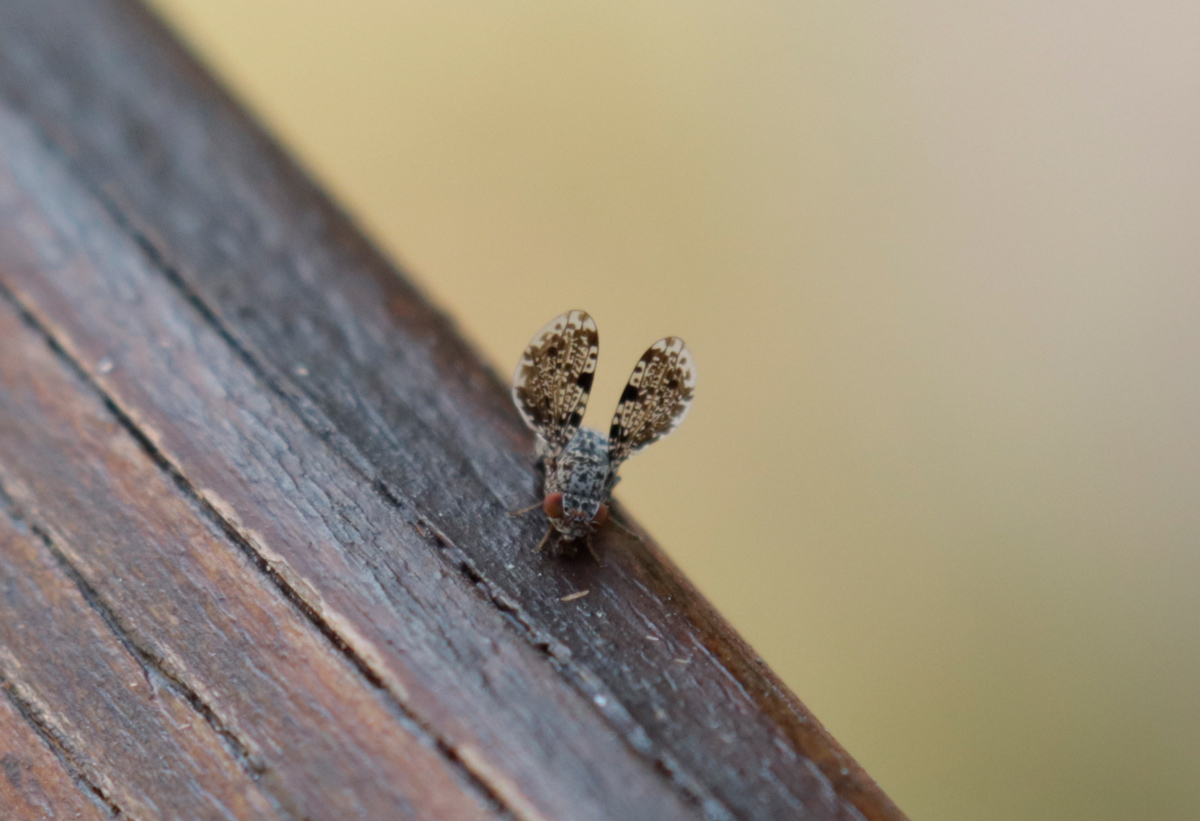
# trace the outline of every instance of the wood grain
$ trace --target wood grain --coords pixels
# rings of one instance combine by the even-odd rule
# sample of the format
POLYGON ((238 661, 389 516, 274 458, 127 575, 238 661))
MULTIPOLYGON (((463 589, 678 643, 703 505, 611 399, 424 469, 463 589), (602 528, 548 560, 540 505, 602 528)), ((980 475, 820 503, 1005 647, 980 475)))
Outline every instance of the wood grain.
POLYGON ((52 741, 43 738, 32 723, 33 717, 24 712, 7 692, 0 699, 0 791, 0 817, 11 819, 71 818, 80 821, 99 821, 112 818, 112 814, 91 786, 77 781, 53 752, 52 741))
MULTIPOLYGON (((141 8, 119 0, 2 0, 0 38, 0 476, 12 500, 9 523, 46 536, 19 543, 52 555, 59 585, 76 590, 108 630, 79 641, 117 643, 221 739, 222 765, 254 776, 270 817, 396 817, 900 819, 903 815, 626 515, 597 540, 604 564, 535 553, 542 522, 506 516, 537 497, 531 442, 496 376, 141 8)), ((127 765, 99 747, 87 750, 95 774, 121 783, 127 765)), ((52 677, 23 685, 44 701, 54 695, 52 677)), ((152 789, 111 798, 133 809, 152 789)), ((78 698, 46 710, 66 722, 78 698)), ((32 652, 14 641, 16 660, 32 652)))
MULTIPOLYGON (((8 697, 34 719, 76 773, 112 811, 120 808, 139 817, 228 816, 238 818, 278 818, 248 772, 228 754, 218 733, 195 714, 186 697, 169 686, 162 677, 139 664, 59 568, 37 537, 18 533, 11 518, 0 520, 0 574, 6 589, 0 608, 0 670, 8 697), (107 763, 120 758, 124 764, 115 770, 107 763)), ((0 333, 8 331, 0 318, 0 333)))
POLYGON ((381 818, 395 811, 407 818, 476 819, 492 816, 482 796, 474 797, 466 776, 382 697, 215 525, 204 517, 85 385, 66 369, 41 337, 23 324, 9 305, 0 305, 0 417, 0 486, 11 501, 8 515, 39 533, 75 582, 44 559, 36 566, 25 540, 5 539, 6 625, 26 624, 26 630, 0 628, 0 671, 25 700, 41 702, 39 712, 74 759, 88 762, 85 775, 122 811, 139 818, 273 817, 272 801, 284 817, 381 818), (81 590, 96 612, 88 614, 81 590))

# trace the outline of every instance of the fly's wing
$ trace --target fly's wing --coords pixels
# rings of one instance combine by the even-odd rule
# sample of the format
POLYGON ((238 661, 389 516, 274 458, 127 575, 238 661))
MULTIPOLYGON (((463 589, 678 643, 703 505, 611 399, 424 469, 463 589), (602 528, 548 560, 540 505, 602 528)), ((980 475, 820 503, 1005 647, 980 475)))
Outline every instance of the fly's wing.
POLYGON ((692 355, 681 338, 667 337, 653 344, 638 361, 620 398, 609 433, 609 456, 613 470, 631 454, 668 435, 683 421, 692 404, 696 382, 696 371, 692 355))
POLYGON ((594 321, 585 311, 573 310, 556 317, 536 334, 525 350, 515 372, 512 391, 514 403, 525 421, 538 435, 538 455, 555 458, 578 431, 589 395, 598 358, 598 330, 594 321))

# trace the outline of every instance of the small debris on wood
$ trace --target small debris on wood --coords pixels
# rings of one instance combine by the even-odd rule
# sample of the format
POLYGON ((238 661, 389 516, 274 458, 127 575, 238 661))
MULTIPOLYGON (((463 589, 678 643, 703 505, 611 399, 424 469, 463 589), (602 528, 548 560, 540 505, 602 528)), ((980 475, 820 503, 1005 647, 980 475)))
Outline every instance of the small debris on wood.
POLYGON ((569 602, 577 600, 587 596, 590 592, 590 589, 586 589, 565 596, 560 599, 561 602, 569 602))

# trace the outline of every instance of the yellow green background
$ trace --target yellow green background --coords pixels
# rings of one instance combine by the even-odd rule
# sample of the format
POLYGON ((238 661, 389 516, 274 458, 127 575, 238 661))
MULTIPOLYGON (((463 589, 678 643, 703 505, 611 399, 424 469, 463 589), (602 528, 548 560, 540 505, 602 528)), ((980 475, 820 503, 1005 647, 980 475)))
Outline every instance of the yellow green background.
POLYGON ((597 318, 603 343, 590 423, 603 427, 637 355, 660 335, 682 335, 694 350, 700 376, 696 407, 679 432, 626 465, 620 496, 697 583, 913 819, 1200 819, 1200 5, 1183 2, 936 0, 903 4, 835 1, 406 2, 402 0, 154 0, 206 60, 507 376, 529 336, 554 314, 578 306, 597 318))

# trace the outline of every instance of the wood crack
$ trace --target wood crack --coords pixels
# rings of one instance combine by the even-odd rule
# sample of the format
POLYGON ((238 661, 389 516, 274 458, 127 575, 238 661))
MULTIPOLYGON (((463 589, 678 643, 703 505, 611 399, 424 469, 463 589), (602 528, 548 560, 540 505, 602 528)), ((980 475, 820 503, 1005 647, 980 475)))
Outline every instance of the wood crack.
MULTIPOLYGON (((101 595, 56 544, 48 531, 18 506, 0 479, 0 507, 17 526, 36 538, 51 556, 60 570, 76 587, 84 601, 100 618, 141 670, 152 694, 162 685, 168 687, 188 704, 213 730, 225 745, 228 752, 256 782, 268 769, 267 765, 251 753, 247 745, 186 682, 177 677, 160 658, 140 642, 132 632, 122 625, 119 615, 106 603, 101 595)), ((291 813, 283 803, 267 789, 262 792, 282 815, 301 821, 306 820, 291 813)))
MULTIPOLYGON (((249 541, 234 522, 220 512, 205 495, 198 491, 179 468, 121 406, 92 377, 55 337, 52 332, 0 281, 0 295, 72 373, 92 390, 110 414, 134 439, 152 463, 167 475, 184 496, 212 522, 239 549, 285 598, 371 686, 386 697, 386 701, 404 718, 407 729, 437 749, 500 817, 512 817, 512 810, 502 798, 502 792, 465 763, 453 745, 410 709, 402 692, 398 693, 308 602, 249 541)), ((32 523, 18 511, 0 484, 0 504, 14 520, 24 523, 42 542, 82 594, 143 668, 147 665, 178 689, 180 693, 231 747, 234 754, 253 775, 261 775, 265 768, 248 753, 245 743, 236 737, 192 689, 172 675, 154 656, 143 648, 119 625, 119 617, 103 603, 96 591, 53 543, 46 531, 32 523)))
POLYGON ((17 684, 11 677, 0 671, 0 688, 19 715, 28 723, 35 733, 55 756, 83 795, 94 805, 112 819, 120 819, 127 818, 120 806, 95 783, 90 780, 75 760, 73 754, 51 726, 40 717, 40 711, 19 693, 17 684))

